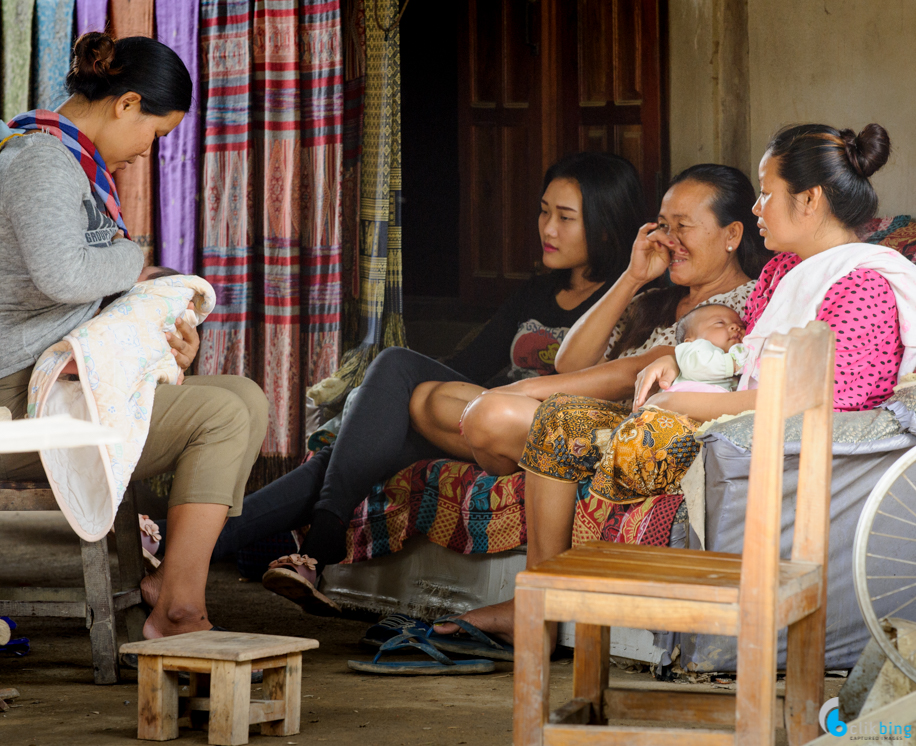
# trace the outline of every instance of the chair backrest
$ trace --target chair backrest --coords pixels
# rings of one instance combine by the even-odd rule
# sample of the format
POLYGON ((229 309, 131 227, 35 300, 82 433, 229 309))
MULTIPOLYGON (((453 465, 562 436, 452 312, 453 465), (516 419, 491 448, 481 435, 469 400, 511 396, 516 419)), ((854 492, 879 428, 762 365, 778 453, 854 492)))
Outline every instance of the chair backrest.
POLYGON ((775 334, 767 342, 761 357, 760 384, 757 395, 745 528, 741 585, 741 599, 773 599, 777 590, 783 481, 785 420, 804 411, 799 478, 797 493, 792 559, 826 564, 827 552, 832 455, 832 437, 835 337, 828 324, 812 321, 804 328, 792 329, 789 334, 775 334))

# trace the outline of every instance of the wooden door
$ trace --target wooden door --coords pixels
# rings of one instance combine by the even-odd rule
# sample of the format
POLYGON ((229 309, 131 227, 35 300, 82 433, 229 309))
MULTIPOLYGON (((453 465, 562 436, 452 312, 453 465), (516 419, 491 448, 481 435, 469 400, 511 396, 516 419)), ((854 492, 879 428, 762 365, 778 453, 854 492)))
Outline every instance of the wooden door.
POLYGON ((466 303, 496 306, 535 271, 541 255, 537 221, 543 173, 561 155, 579 150, 611 150, 632 159, 644 179, 650 204, 656 200, 657 187, 668 175, 664 173, 658 4, 665 0, 467 0, 459 29, 459 128, 461 296, 466 303))

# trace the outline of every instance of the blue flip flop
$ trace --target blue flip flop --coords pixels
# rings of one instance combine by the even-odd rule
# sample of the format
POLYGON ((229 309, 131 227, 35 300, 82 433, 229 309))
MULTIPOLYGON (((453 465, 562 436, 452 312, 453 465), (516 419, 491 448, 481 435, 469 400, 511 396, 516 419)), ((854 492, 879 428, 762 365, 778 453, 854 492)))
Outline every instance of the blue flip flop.
POLYGON ((417 637, 426 636, 431 630, 431 625, 419 619, 400 614, 393 614, 386 617, 368 629, 360 642, 366 645, 378 647, 397 635, 409 632, 417 637))
POLYGON ((449 623, 455 623, 462 632, 451 635, 444 635, 431 631, 427 637, 430 643, 440 650, 453 653, 477 656, 493 660, 508 661, 514 661, 514 648, 507 643, 499 641, 466 620, 458 618, 457 614, 443 616, 435 620, 433 625, 449 623))
POLYGON ((389 675, 446 675, 483 674, 495 672, 495 665, 492 660, 452 660, 428 643, 425 637, 411 634, 406 632, 392 638, 381 645, 379 651, 371 662, 363 661, 349 660, 347 664, 350 669, 358 672, 389 675), (430 661, 379 661, 384 654, 409 648, 420 650, 434 659, 430 661))

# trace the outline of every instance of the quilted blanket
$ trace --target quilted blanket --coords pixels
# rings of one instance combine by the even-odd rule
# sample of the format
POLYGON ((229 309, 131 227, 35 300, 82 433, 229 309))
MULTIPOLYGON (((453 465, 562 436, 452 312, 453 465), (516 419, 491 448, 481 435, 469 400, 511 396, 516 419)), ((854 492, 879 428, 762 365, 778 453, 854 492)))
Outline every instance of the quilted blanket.
POLYGON ((200 277, 175 275, 139 283, 40 355, 34 368, 28 391, 28 417, 39 417, 66 413, 76 418, 116 428, 124 439, 117 445, 40 451, 40 456, 57 503, 76 533, 88 541, 97 541, 108 533, 147 438, 155 388, 160 383, 177 384, 180 372, 163 333, 175 331, 175 320, 182 314, 193 326, 201 322, 215 305, 214 289, 200 277), (65 372, 71 362, 77 367, 75 376, 65 372))

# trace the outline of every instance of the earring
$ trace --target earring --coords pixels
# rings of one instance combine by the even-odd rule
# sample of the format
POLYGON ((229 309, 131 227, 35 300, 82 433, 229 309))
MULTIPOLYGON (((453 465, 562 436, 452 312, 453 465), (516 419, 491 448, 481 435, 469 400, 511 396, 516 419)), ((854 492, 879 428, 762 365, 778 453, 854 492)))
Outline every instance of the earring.
POLYGON ((727 247, 727 252, 731 253, 732 252, 734 251, 734 247, 730 246, 727 247))

